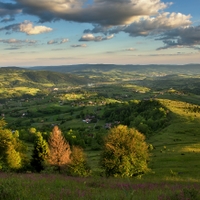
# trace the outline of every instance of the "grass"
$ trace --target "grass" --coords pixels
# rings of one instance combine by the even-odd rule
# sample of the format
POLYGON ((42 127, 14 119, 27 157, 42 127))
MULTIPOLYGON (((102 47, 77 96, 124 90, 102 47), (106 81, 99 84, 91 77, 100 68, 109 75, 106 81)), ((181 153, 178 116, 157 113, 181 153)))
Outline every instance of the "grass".
POLYGON ((192 178, 200 178, 200 174, 199 170, 200 166, 200 162, 199 158, 200 148, 200 113, 195 113, 196 116, 193 119, 194 113, 185 111, 185 107, 191 107, 194 105, 183 102, 168 100, 163 100, 162 98, 161 102, 172 112, 172 120, 170 125, 158 133, 155 134, 147 141, 152 144, 155 148, 151 153, 151 158, 150 167, 154 173, 154 176, 162 178, 169 176, 171 173, 171 169, 179 177, 187 179, 192 178))
POLYGON ((85 150, 85 152, 87 156, 88 163, 92 170, 94 174, 100 175, 98 174, 102 172, 102 171, 99 166, 99 159, 101 152, 102 151, 92 151, 89 149, 90 150, 85 150))
POLYGON ((162 180, 148 179, 143 180, 135 179, 125 179, 103 178, 95 178, 89 177, 87 178, 71 177, 62 174, 10 174, 0 173, 0 200, 33 200, 37 199, 44 200, 92 200, 100 200, 104 199, 107 200, 139 200, 143 199, 148 200, 165 200, 169 199, 184 200, 188 199, 193 200, 198 200, 200 197, 198 191, 200 187, 199 181, 193 180, 186 181, 181 179, 174 178, 162 180))

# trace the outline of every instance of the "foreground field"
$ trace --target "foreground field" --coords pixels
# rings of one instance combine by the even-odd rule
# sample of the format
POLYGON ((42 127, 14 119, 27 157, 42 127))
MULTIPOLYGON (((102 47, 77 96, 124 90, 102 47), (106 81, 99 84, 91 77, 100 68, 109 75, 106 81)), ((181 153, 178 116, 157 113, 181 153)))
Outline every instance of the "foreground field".
POLYGON ((141 180, 137 179, 127 179, 99 178, 95 177, 91 178, 83 178, 71 177, 63 175, 55 174, 10 174, 0 173, 0 200, 33 200, 37 199, 42 200, 66 200, 64 199, 73 200, 100 200, 104 199, 111 200, 144 200, 142 199, 149 200, 187 200, 185 199, 194 200, 199 200, 200 196, 199 192, 200 186, 200 182, 197 180, 187 180, 170 177, 164 180, 148 179, 141 180))

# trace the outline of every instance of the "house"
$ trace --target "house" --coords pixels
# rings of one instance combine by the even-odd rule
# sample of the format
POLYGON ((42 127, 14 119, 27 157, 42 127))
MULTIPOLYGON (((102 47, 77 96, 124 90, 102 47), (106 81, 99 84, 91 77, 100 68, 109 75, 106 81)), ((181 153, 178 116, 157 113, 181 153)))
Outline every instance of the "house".
POLYGON ((92 120, 88 118, 84 120, 83 121, 83 122, 88 123, 92 122, 90 121, 92 120))
POLYGON ((106 123, 104 127, 107 129, 110 129, 112 127, 112 123, 106 123))

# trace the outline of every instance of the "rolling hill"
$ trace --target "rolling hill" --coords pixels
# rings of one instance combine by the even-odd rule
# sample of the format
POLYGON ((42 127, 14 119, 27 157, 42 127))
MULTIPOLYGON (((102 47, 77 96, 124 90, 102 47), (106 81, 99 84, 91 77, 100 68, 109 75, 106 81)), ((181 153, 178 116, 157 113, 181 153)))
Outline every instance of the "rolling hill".
POLYGON ((37 71, 21 68, 13 67, 9 67, 7 68, 0 68, 0 77, 1 87, 18 87, 20 86, 43 87, 48 84, 49 85, 53 86, 66 85, 78 85, 87 84, 88 80, 82 77, 77 76, 77 75, 66 73, 61 73, 49 71, 37 71))

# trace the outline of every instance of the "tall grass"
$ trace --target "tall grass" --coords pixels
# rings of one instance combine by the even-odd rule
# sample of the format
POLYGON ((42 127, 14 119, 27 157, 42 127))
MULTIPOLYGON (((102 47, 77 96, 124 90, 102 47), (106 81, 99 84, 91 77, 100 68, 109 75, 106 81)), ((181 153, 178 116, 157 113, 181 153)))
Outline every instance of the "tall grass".
POLYGON ((127 179, 101 178, 94 178, 90 177, 86 178, 71 177, 59 174, 12 174, 0 173, 0 200, 66 200, 127 200, 157 200, 174 200, 196 200, 200 199, 199 191, 200 187, 200 181, 186 181, 179 179, 164 180, 136 179, 127 179))

